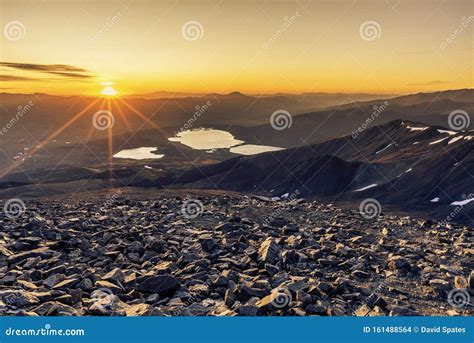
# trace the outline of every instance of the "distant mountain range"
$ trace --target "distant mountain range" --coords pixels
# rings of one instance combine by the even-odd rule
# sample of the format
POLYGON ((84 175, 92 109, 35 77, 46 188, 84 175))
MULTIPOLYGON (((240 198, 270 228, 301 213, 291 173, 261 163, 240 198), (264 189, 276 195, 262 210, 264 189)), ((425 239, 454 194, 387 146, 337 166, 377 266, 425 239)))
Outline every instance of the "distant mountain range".
MULTIPOLYGON (((454 111, 462 110, 468 113, 474 113, 474 89, 465 89, 461 90, 431 93, 422 93, 411 95, 365 102, 359 102, 292 116, 292 122, 290 127, 275 134, 274 128, 266 123, 247 128, 235 128, 230 131, 243 138, 252 137, 263 144, 287 147, 295 147, 303 143, 307 144, 348 134, 362 126, 371 127, 399 119, 404 119, 434 125, 442 126, 447 128, 449 114, 454 111)), ((468 128, 474 129, 474 120, 471 120, 468 128)))
MULTIPOLYGON (((402 120, 396 120, 386 124, 370 128, 355 138, 349 135, 315 144, 280 151, 264 153, 252 156, 241 156, 216 164, 195 168, 182 173, 176 173, 179 177, 163 178, 143 185, 165 187, 172 185, 189 188, 222 189, 264 195, 270 197, 293 193, 297 191, 304 197, 352 203, 368 198, 376 198, 383 206, 393 211, 421 213, 441 220, 449 216, 456 204, 474 197, 468 190, 474 190, 474 154, 474 131, 468 130, 457 132, 434 126, 402 120)), ((456 221, 469 223, 474 216, 474 202, 467 201, 464 211, 457 215, 456 221)))
POLYGON ((125 97, 130 98, 155 99, 177 98, 198 97, 204 96, 204 94, 196 93, 173 92, 165 91, 157 91, 155 92, 146 93, 138 94, 134 94, 128 95, 125 97))
MULTIPOLYGON (((465 89, 432 93, 425 93, 396 97, 389 95, 365 94, 341 94, 307 93, 299 95, 282 94, 254 96, 246 95, 236 92, 224 95, 212 94, 178 98, 154 99, 127 98, 113 101, 111 110, 115 117, 114 132, 128 131, 130 126, 132 130, 145 129, 142 119, 134 114, 130 108, 123 105, 121 101, 124 100, 147 117, 163 130, 171 133, 183 127, 196 112, 206 106, 205 112, 201 110, 200 118, 192 124, 192 128, 206 127, 227 128, 234 134, 261 141, 267 144, 288 147, 297 146, 303 138, 307 143, 350 133, 374 114, 374 106, 381 106, 386 100, 389 105, 371 121, 370 125, 375 125, 397 119, 404 119, 424 122, 428 124, 446 126, 447 117, 451 111, 461 109, 469 112, 474 109, 474 89, 465 89), (269 123, 273 112, 285 109, 292 117, 291 127, 276 134, 269 123), (121 111, 127 120, 127 124, 115 104, 120 105, 121 111)), ((23 120, 20 124, 36 137, 35 132, 39 135, 61 125, 96 99, 89 97, 63 97, 44 94, 16 94, 0 93, 0 122, 8 122, 16 114, 18 106, 23 106, 31 100, 34 104, 34 110, 27 114, 28 120, 23 120)), ((67 137, 83 134, 89 130, 93 114, 104 107, 99 102, 64 132, 67 137)), ((93 132, 94 137, 98 138, 105 132, 93 132)), ((13 131, 20 128, 14 126, 13 131)))
POLYGON ((474 191, 473 164, 473 120, 460 132, 450 129, 448 118, 453 111, 464 111, 468 115, 474 113, 474 89, 444 91, 356 102, 307 111, 334 102, 343 103, 344 96, 361 99, 372 95, 316 94, 295 96, 284 94, 255 97, 236 92, 225 95, 209 94, 203 96, 166 99, 125 99, 129 105, 141 112, 159 128, 154 128, 123 105, 121 115, 114 107, 113 153, 125 148, 157 146, 157 153, 166 155, 162 159, 137 161, 113 159, 108 170, 106 162, 109 158, 107 131, 90 130, 93 113, 102 108, 97 104, 30 158, 29 151, 95 99, 90 98, 0 93, 0 120, 6 125, 22 106, 32 101, 34 105, 0 139, 4 158, 0 159, 0 167, 5 168, 20 159, 25 159, 18 168, 12 170, 0 180, 0 197, 22 194, 33 196, 74 191, 79 185, 85 189, 128 185, 139 187, 173 187, 229 190, 272 197, 298 190, 302 196, 353 205, 368 197, 376 198, 385 210, 423 215, 430 218, 445 219, 460 203, 464 209, 452 220, 467 223, 472 221, 474 203, 468 200, 474 191), (243 157, 223 148, 208 152, 196 150, 168 139, 184 126, 196 111, 196 105, 207 107, 190 128, 213 128, 228 131, 237 139, 249 144, 262 144, 285 148, 284 150, 243 157), (292 124, 280 131, 270 125, 271 113, 284 109, 290 113, 292 124), (129 120, 130 132, 122 119, 122 115, 129 120), (314 99, 306 103, 303 99, 314 99))
POLYGON ((399 95, 393 94, 381 94, 359 93, 335 93, 313 92, 307 92, 299 94, 286 93, 250 94, 244 94, 240 92, 234 92, 226 94, 212 93, 186 93, 178 92, 158 91, 149 93, 128 95, 127 98, 156 99, 179 98, 192 98, 201 97, 205 98, 218 97, 229 98, 243 96, 241 97, 262 98, 285 98, 297 100, 301 102, 312 103, 318 108, 322 108, 326 107, 335 106, 357 102, 367 101, 397 97, 399 95))

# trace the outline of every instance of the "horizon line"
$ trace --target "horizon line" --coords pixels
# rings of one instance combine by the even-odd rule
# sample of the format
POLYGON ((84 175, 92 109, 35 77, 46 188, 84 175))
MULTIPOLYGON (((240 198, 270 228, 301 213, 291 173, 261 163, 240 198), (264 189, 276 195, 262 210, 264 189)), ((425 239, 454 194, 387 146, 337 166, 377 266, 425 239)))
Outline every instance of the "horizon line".
MULTIPOLYGON (((406 95, 425 94, 452 91, 473 90, 474 88, 465 88, 447 89, 431 91, 423 91, 403 93, 377 92, 326 92, 322 91, 318 92, 306 91, 297 93, 280 91, 276 92, 262 93, 264 92, 250 92, 232 91, 227 93, 213 92, 205 92, 201 93, 197 92, 177 91, 167 91, 163 90, 144 93, 136 93, 120 95, 115 97, 141 98, 157 93, 181 94, 186 95, 181 98, 194 97, 192 96, 200 97, 212 95, 225 96, 236 94, 244 96, 267 96, 290 95, 294 96, 308 94, 337 95, 337 94, 346 95, 356 94, 375 95, 402 96, 406 95)), ((0 94, 11 95, 38 95, 38 94, 51 96, 64 97, 64 98, 71 97, 86 97, 91 98, 104 97, 90 94, 60 94, 56 93, 30 92, 22 93, 24 92, 15 92, 1 91, 0 94)))

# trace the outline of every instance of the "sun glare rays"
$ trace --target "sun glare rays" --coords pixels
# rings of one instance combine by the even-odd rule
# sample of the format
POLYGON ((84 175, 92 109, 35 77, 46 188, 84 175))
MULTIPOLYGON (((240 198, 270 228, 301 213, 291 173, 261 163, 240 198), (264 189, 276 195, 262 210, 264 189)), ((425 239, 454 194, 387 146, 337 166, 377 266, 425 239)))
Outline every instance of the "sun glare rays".
POLYGON ((145 121, 153 127, 157 129, 159 129, 159 127, 143 114, 139 111, 136 109, 126 101, 122 99, 119 99, 119 101, 123 104, 129 109, 145 121))
MULTIPOLYGON (((113 139, 114 113, 118 113, 129 133, 133 131, 127 116, 121 105, 123 105, 129 110, 152 127, 161 131, 159 127, 145 115, 130 104, 126 100, 110 97, 98 97, 84 108, 74 115, 60 127, 52 133, 44 140, 30 150, 29 157, 33 156, 47 144, 62 133, 80 118, 85 115, 92 116, 101 112, 104 112, 111 116, 111 122, 103 128, 97 127, 92 119, 91 126, 83 141, 87 143, 91 140, 96 130, 107 130, 107 163, 106 168, 108 172, 108 176, 109 182, 113 177, 112 169, 113 167, 113 139), (90 110, 99 103, 98 110, 90 110)), ((14 161, 14 163, 0 172, 0 178, 4 177, 21 165, 27 160, 22 160, 14 161)))
POLYGON ((126 116, 123 112, 122 108, 119 105, 115 100, 116 99, 110 99, 112 100, 113 110, 116 110, 119 115, 124 122, 127 127, 128 131, 131 132, 132 130, 132 128, 126 116))
MULTIPOLYGON (((108 171, 109 187, 111 186, 110 182, 111 182, 113 174, 112 167, 113 169, 113 160, 112 162, 113 156, 113 130, 112 132, 113 126, 111 125, 107 128, 108 142, 108 156, 107 167, 108 171)), ((111 114, 111 99, 107 99, 107 109, 111 114)))
MULTIPOLYGON (((91 103, 82 110, 75 115, 57 130, 46 138, 45 140, 32 149, 29 155, 32 156, 41 149, 49 142, 52 140, 83 115, 93 106, 101 99, 97 99, 91 103)), ((23 161, 19 160, 2 172, 0 174, 0 178, 2 178, 20 165, 21 165, 23 161)))
MULTIPOLYGON (((93 134, 96 130, 94 126, 95 125, 92 125, 89 130, 85 140, 86 144, 90 140, 93 134)), ((104 106, 106 99, 104 98, 103 97, 99 107, 102 108, 104 108, 104 106)))

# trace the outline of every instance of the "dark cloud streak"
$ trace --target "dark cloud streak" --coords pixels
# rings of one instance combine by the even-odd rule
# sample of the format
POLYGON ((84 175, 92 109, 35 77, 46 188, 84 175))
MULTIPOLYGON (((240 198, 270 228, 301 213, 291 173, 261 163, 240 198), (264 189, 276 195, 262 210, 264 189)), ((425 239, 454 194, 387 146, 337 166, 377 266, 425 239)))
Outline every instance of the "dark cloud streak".
POLYGON ((411 86, 423 86, 440 85, 444 85, 451 84, 451 82, 449 81, 441 81, 435 80, 437 81, 431 81, 423 83, 411 83, 406 85, 411 86))
POLYGON ((84 74, 80 74, 64 72, 54 72, 52 71, 47 73, 57 75, 64 77, 71 78, 81 78, 79 79, 88 78, 93 78, 93 76, 92 75, 84 74))
MULTIPOLYGON (((4 67, 18 70, 45 73, 56 75, 65 78, 69 78, 84 79, 93 78, 93 76, 88 74, 88 70, 78 67, 69 65, 61 64, 52 64, 50 65, 42 64, 20 63, 6 62, 0 62, 0 67, 4 67)), ((18 77, 18 81, 23 80, 35 81, 39 79, 29 78, 24 78, 20 76, 15 76, 18 77)), ((16 81, 12 79, 10 79, 5 81, 16 81)))
POLYGON ((33 78, 27 77, 18 76, 8 75, 0 75, 0 81, 6 82, 9 81, 39 81, 40 79, 33 78))

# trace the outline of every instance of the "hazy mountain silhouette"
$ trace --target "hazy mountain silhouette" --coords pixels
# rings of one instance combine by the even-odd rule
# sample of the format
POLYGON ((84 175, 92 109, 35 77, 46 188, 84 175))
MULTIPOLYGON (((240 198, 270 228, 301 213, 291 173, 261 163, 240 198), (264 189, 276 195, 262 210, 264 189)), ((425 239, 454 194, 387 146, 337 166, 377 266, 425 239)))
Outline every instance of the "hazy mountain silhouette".
MULTIPOLYGON (((442 219, 450 214, 454 207, 451 203, 463 200, 467 197, 466 190, 474 189, 474 179, 471 173, 474 167, 474 157, 472 153, 474 145, 474 131, 448 132, 442 127, 430 127, 425 124, 400 120, 395 121, 368 129, 355 139, 350 135, 307 146, 249 156, 241 156, 217 164, 195 168, 184 173, 180 177, 159 179, 153 184, 162 187, 172 184, 180 184, 189 188, 220 189, 277 196, 297 190, 305 197, 344 202, 352 202, 371 197, 375 198, 392 210, 424 214, 430 217, 442 219), (439 198, 435 203, 430 201, 439 198)), ((463 222, 470 222, 470 218, 474 217, 474 204, 470 204, 456 220, 463 222)))

